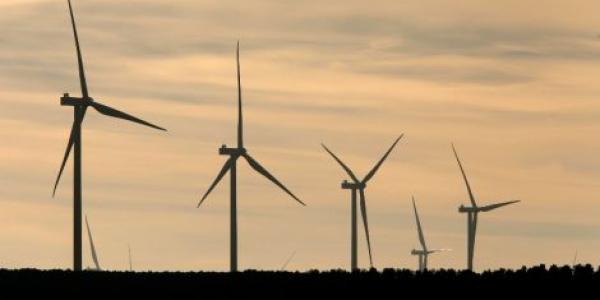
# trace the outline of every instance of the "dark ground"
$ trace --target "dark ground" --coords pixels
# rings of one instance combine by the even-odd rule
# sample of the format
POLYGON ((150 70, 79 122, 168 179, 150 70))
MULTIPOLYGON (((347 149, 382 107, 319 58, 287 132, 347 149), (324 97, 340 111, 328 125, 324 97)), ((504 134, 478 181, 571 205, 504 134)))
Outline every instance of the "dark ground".
POLYGON ((436 296, 452 299, 495 299, 500 297, 504 299, 520 299, 525 298, 538 299, 543 296, 563 297, 569 299, 579 298, 600 299, 600 270, 588 265, 574 267, 541 266, 511 270, 500 270, 475 273, 465 271, 443 270, 421 273, 405 270, 385 269, 381 271, 374 270, 351 273, 335 270, 324 272, 314 271, 301 273, 285 272, 244 271, 236 274, 203 272, 185 273, 172 272, 166 273, 142 272, 101 272, 87 271, 79 273, 60 270, 0 270, 0 299, 21 299, 25 298, 48 299, 64 298, 91 299, 129 298, 134 299, 267 299, 399 299, 418 297, 424 300, 436 296))

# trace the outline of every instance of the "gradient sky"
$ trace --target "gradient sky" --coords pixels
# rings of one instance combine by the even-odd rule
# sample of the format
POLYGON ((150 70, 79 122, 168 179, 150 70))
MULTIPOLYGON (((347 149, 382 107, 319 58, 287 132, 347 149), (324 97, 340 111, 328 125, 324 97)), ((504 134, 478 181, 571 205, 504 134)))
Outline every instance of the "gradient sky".
MULTIPOLYGON (((74 0, 90 90, 94 98, 170 129, 167 134, 89 112, 83 132, 84 211, 90 219, 101 264, 110 270, 127 268, 127 244, 131 244, 136 270, 227 270, 229 266, 228 179, 224 180, 200 209, 195 206, 225 160, 216 153, 222 143, 235 143, 235 42, 240 39, 247 148, 261 162, 309 205, 303 208, 241 162, 238 173, 240 268, 278 269, 293 251, 298 251, 289 269, 349 268, 349 194, 338 187, 345 174, 319 146, 323 141, 362 178, 401 132, 407 134, 368 186, 367 197, 375 266, 416 268, 416 260, 409 251, 419 245, 409 197, 416 197, 429 246, 455 249, 430 258, 431 267, 465 267, 466 219, 456 208, 469 200, 449 144, 455 142, 480 204, 521 198, 522 203, 480 216, 475 263, 477 270, 545 263, 570 264, 577 249, 580 261, 600 264, 600 83, 600 3, 596 1, 376 1, 257 1, 74 0)), ((5 0, 0 3, 0 219, 0 267, 70 268, 72 264, 72 167, 70 163, 54 200, 51 196, 53 183, 63 154, 72 120, 72 110, 58 105, 63 91, 79 95, 75 53, 65 0, 5 0)), ((369 265, 361 226, 359 265, 369 265)), ((84 236, 84 265, 92 265, 87 240, 84 236)))

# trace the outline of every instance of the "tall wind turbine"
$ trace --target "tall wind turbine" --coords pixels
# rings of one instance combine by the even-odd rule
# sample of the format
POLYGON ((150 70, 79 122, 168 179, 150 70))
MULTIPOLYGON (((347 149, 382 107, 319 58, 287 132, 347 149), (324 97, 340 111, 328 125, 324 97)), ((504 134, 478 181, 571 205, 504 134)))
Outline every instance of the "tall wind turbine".
POLYGON ((54 196, 63 171, 72 149, 74 149, 73 177, 74 181, 73 186, 74 214, 74 271, 81 271, 82 267, 82 227, 82 189, 81 158, 82 146, 81 127, 87 108, 90 106, 100 113, 109 116, 133 122, 161 130, 165 129, 142 120, 103 104, 99 103, 89 96, 80 46, 73 11, 70 0, 68 2, 77 55, 78 66, 82 97, 72 97, 66 92, 61 99, 61 105, 66 106, 72 106, 74 110, 74 120, 66 149, 60 169, 54 186, 53 195, 54 196))
POLYGON ((88 235, 88 237, 90 244, 90 248, 93 261, 95 266, 95 270, 97 271, 101 271, 101 269, 98 258, 96 250, 94 244, 91 231, 89 225, 87 217, 87 214, 85 217, 86 226, 88 235))
POLYGON ((483 206, 478 206, 462 165, 454 145, 452 143, 452 148, 466 186, 468 194, 470 199, 471 205, 469 208, 462 205, 458 208, 459 213, 467 213, 467 269, 473 271, 473 264, 476 232, 477 228, 478 214, 481 212, 488 212, 504 206, 520 202, 520 200, 516 200, 483 206))
POLYGON ((284 191, 300 204, 305 206, 305 204, 249 154, 246 148, 244 148, 243 137, 242 99, 241 88, 240 62, 239 57, 239 40, 236 49, 237 73, 238 105, 237 147, 229 148, 224 144, 219 150, 219 155, 229 156, 223 167, 198 204, 198 208, 202 204, 209 194, 224 176, 228 171, 230 174, 230 268, 231 272, 237 272, 238 268, 237 229, 237 162, 238 158, 243 157, 254 170, 265 177, 284 191))
POLYGON ((413 195, 412 200, 418 233, 419 241, 421 245, 422 249, 420 250, 413 249, 411 252, 412 255, 418 255, 418 265, 420 273, 427 270, 428 262, 428 256, 433 253, 445 251, 449 251, 449 249, 434 249, 430 250, 427 246, 425 240, 424 235, 421 224, 416 205, 415 200, 413 195))
POLYGON ((357 191, 360 193, 360 207, 367 243, 369 256, 370 266, 373 267, 370 238, 368 224, 365 191, 368 182, 375 174, 380 167, 403 136, 403 133, 395 141, 385 154, 362 180, 359 180, 349 167, 345 164, 330 150, 323 144, 321 145, 345 171, 352 180, 352 183, 345 179, 341 185, 341 189, 346 189, 351 191, 351 271, 358 270, 357 243, 357 191))

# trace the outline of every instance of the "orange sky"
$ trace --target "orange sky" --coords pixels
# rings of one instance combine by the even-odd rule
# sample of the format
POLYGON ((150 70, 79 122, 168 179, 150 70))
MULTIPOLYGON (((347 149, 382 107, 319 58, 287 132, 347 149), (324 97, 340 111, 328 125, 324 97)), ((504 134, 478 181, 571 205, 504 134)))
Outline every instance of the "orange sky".
MULTIPOLYGON (((84 211, 90 219, 101 264, 110 270, 127 268, 127 243, 131 244, 137 270, 228 270, 228 179, 224 180, 200 210, 194 207, 224 162, 217 152, 219 145, 235 143, 235 41, 240 38, 247 149, 309 206, 303 208, 241 162, 238 173, 240 268, 277 269, 297 250, 289 269, 349 267, 349 195, 338 187, 345 174, 318 145, 325 141, 361 178, 401 132, 406 135, 366 189, 375 266, 380 267, 417 267, 409 251, 418 244, 410 196, 416 196, 429 247, 450 248, 454 251, 432 256, 430 267, 465 267, 466 221, 456 208, 469 200, 449 145, 455 142, 480 204, 521 198, 522 203, 480 216, 475 257, 476 269, 571 262, 577 249, 580 261, 600 264, 600 142, 595 141, 600 131, 600 38, 599 2, 593 1, 437 1, 399 2, 331 1, 250 1, 73 0, 92 97, 170 129, 166 134, 89 112, 84 124, 84 211)), ((70 163, 56 198, 50 196, 72 120, 71 110, 58 104, 63 91, 79 94, 74 47, 65 1, 28 0, 0 2, 0 218, 0 267, 71 268, 72 212, 70 163)), ((366 268, 368 259, 361 227, 359 264, 366 268)), ((84 265, 92 264, 84 237, 84 265)))

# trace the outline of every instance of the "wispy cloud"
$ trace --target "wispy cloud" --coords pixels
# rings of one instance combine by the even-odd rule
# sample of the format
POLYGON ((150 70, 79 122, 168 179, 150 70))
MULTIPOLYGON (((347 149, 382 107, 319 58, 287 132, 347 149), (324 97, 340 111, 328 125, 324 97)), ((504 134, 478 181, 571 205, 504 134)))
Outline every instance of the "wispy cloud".
MULTIPOLYGON (((276 253, 285 258, 291 248, 304 249, 306 256, 298 262, 299 268, 340 267, 346 263, 349 214, 348 195, 338 187, 345 174, 318 146, 325 141, 360 173, 366 172, 395 137, 405 131, 406 137, 369 188, 369 211, 378 265, 383 266, 409 261, 409 246, 415 238, 408 198, 417 193, 435 244, 456 249, 438 262, 443 266, 462 267, 464 240, 464 220, 455 208, 467 198, 449 147, 451 140, 458 145, 478 195, 483 199, 522 198, 524 204, 485 220, 481 234, 481 268, 559 259, 559 252, 572 254, 572 243, 589 245, 589 251, 600 249, 594 231, 599 225, 596 215, 600 159, 594 139, 600 107, 597 101, 600 50, 598 4, 587 1, 551 1, 542 5, 536 1, 380 1, 375 5, 359 1, 252 1, 74 0, 90 89, 95 98, 169 128, 165 135, 89 113, 84 130, 85 211, 93 215, 99 246, 110 267, 120 267, 121 245, 131 239, 138 259, 151 269, 226 269, 227 191, 224 181, 206 207, 194 209, 199 197, 223 163, 216 147, 235 141, 235 41, 242 42, 242 73, 247 140, 250 151, 310 205, 305 209, 294 207, 284 194, 245 167, 240 168, 240 211, 243 266, 280 266, 276 253), (539 257, 523 257, 511 249, 528 249, 539 257), (507 257, 485 256, 500 249, 507 257), (264 256, 265 242, 273 255, 264 256), (158 252, 174 254, 168 261, 158 252)), ((50 199, 51 185, 64 149, 73 113, 57 104, 63 92, 79 94, 74 48, 66 5, 63 1, 1 1, 0 26, 0 154, 0 216, 10 228, 22 228, 21 236, 5 233, 2 241, 12 247, 0 250, 11 266, 65 267, 69 266, 70 173, 65 174, 57 199, 50 199), (30 260, 32 246, 45 248, 51 255, 30 260)))

